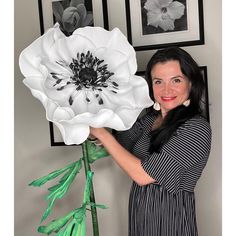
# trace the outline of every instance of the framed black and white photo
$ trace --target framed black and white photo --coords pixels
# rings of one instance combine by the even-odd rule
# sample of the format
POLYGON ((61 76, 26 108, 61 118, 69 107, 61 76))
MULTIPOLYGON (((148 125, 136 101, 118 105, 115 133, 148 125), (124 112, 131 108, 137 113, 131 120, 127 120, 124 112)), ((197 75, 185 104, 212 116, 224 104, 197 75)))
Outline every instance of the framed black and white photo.
MULTIPOLYGON (((208 91, 208 87, 207 70, 207 66, 201 66, 199 67, 203 77, 205 87, 204 88, 204 89, 201 101, 201 106, 204 117, 210 122, 209 105, 208 91)), ((136 75, 141 76, 144 78, 145 78, 145 71, 138 71, 136 74, 136 75)))
POLYGON ((70 35, 76 28, 87 26, 99 26, 108 29, 108 19, 107 0, 85 0, 87 1, 81 0, 38 0, 40 27, 41 34, 45 33, 45 30, 53 26, 57 22, 61 24, 61 28, 66 35, 70 35))
POLYGON ((164 0, 126 0, 127 36, 129 41, 134 47, 136 51, 143 50, 147 50, 167 47, 170 46, 188 46, 204 44, 204 31, 203 8, 203 4, 202 0, 164 0))

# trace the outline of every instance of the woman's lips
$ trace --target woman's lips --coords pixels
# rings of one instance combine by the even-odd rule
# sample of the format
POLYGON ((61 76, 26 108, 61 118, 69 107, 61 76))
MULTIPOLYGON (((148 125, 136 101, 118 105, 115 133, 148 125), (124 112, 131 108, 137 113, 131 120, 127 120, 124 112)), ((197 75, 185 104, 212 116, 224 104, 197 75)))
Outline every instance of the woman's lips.
POLYGON ((173 97, 161 97, 162 101, 167 102, 172 101, 177 97, 175 96, 173 97))

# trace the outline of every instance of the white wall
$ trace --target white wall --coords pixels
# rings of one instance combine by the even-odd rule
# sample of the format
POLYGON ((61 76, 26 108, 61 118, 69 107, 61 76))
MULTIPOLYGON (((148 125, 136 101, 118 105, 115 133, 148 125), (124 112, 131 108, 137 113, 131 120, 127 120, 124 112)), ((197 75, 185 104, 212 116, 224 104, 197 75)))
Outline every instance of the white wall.
MULTIPOLYGON (((22 83, 23 78, 18 67, 18 58, 21 51, 40 35, 37 1, 15 0, 15 7, 15 236, 35 236, 40 234, 36 231, 41 216, 46 207, 46 203, 43 199, 49 186, 38 188, 30 187, 26 185, 33 180, 76 160, 81 154, 80 147, 50 147, 48 122, 45 117, 45 111, 39 101, 32 97, 31 93, 22 83)), ((212 148, 210 158, 196 189, 196 199, 199 236, 221 236, 221 169, 222 165, 221 146, 221 42, 221 0, 215 0, 213 5, 211 0, 204 0, 205 44, 200 46, 184 47, 197 61, 201 65, 207 66, 208 72, 208 78, 211 125, 213 132, 212 148)), ((122 236, 127 235, 127 211, 130 180, 110 159, 98 160, 92 167, 95 173, 94 184, 97 203, 106 204, 110 208, 106 210, 98 210, 100 231, 101 236, 122 236)), ((83 170, 74 184, 69 194, 57 203, 54 213, 50 219, 60 216, 79 206, 82 197, 84 178, 83 170)), ((108 0, 110 27, 118 26, 125 33, 126 29, 125 22, 124 1, 108 0)), ((154 51, 137 52, 139 70, 144 70, 147 62, 154 51)), ((92 235, 91 227, 88 223, 88 235, 92 235)))

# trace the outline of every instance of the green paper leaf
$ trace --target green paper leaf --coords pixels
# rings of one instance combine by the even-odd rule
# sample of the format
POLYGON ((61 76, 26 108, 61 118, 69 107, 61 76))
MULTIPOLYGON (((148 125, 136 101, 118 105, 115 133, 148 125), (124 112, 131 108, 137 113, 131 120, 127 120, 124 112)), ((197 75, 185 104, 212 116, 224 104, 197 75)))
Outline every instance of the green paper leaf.
POLYGON ((87 175, 85 189, 84 193, 83 204, 89 204, 90 200, 91 185, 92 183, 93 172, 89 171, 88 170, 87 175))
POLYGON ((88 204, 94 207, 96 207, 102 209, 108 209, 108 207, 104 205, 100 204, 96 204, 91 202, 88 204))
POLYGON ((48 205, 48 206, 44 212, 40 222, 41 223, 48 217, 52 210, 54 203, 57 198, 56 194, 51 200, 48 205))
POLYGON ((52 221, 46 226, 41 226, 38 228, 38 232, 46 234, 51 234, 53 232, 57 232, 63 227, 67 224, 67 223, 73 216, 76 212, 76 210, 75 210, 60 218, 52 221))
POLYGON ((69 223, 65 229, 63 234, 61 235, 66 236, 71 236, 71 235, 73 231, 73 229, 75 225, 75 221, 73 219, 73 221, 69 223))
POLYGON ((75 234, 73 235, 78 236, 86 236, 86 215, 83 219, 83 221, 78 225, 77 232, 75 230, 75 234))
POLYGON ((77 222, 76 228, 73 231, 73 232, 72 236, 74 235, 77 236, 86 236, 86 206, 87 205, 83 204, 79 211, 74 215, 74 217, 77 222))
POLYGON ((75 162, 72 164, 63 169, 67 171, 64 176, 60 179, 59 184, 56 185, 49 188, 50 193, 46 196, 46 200, 50 200, 50 201, 47 208, 43 214, 42 219, 41 217, 41 222, 45 220, 49 215, 51 212, 54 205, 55 200, 58 199, 62 198, 67 192, 68 190, 82 166, 82 160, 80 159, 79 161, 75 162))
POLYGON ((72 163, 61 169, 56 170, 52 172, 47 175, 40 178, 31 182, 29 185, 32 186, 38 187, 53 179, 57 177, 70 168, 71 168, 71 166, 75 165, 76 162, 72 163))
POLYGON ((90 164, 99 159, 109 156, 109 154, 105 148, 103 147, 97 146, 93 143, 91 141, 87 141, 88 160, 90 164))

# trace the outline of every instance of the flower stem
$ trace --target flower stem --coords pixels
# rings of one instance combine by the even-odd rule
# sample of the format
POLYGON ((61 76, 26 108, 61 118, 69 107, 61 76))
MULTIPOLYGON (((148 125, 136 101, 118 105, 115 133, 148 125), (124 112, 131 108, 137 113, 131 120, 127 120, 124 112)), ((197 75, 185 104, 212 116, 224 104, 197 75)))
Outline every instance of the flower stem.
MULTIPOLYGON (((91 212, 93 228, 93 236, 99 236, 98 220, 97 217, 97 211, 95 206, 91 206, 91 212)), ((87 172, 91 170, 88 159, 88 155, 87 140, 83 143, 82 142, 83 158, 85 171, 85 175, 87 176, 87 172)), ((96 204, 95 199, 94 191, 93 187, 93 183, 91 183, 90 201, 92 203, 96 204)))

